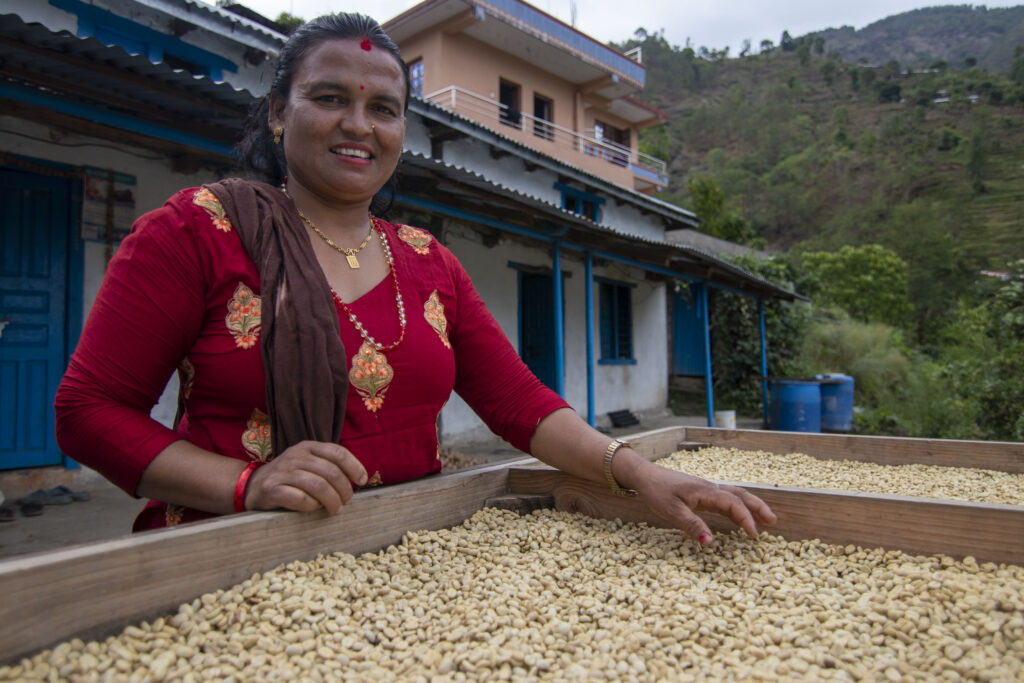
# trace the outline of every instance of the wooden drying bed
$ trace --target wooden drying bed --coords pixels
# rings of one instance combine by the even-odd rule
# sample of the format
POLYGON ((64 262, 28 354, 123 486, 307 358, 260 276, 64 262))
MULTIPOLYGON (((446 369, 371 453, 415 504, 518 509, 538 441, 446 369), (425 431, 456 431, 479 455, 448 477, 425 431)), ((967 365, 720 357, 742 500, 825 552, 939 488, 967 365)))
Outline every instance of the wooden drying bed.
MULTIPOLYGON (((375 551, 398 542, 407 530, 453 527, 486 505, 527 509, 541 504, 602 517, 666 526, 641 501, 612 496, 605 487, 550 469, 528 456, 399 485, 359 492, 341 514, 332 518, 323 513, 253 512, 0 561, 0 664, 74 637, 99 639, 131 623, 160 616, 206 592, 226 588, 287 561, 313 559, 317 554, 341 551, 356 554, 375 551)), ((791 540, 818 538, 833 543, 900 549, 917 554, 937 553, 1024 565, 1024 506, 980 504, 905 497, 743 484, 771 504, 780 521, 771 531, 791 540)), ((655 460, 683 447, 706 444, 783 453, 797 451, 821 458, 839 458, 889 464, 920 463, 1024 472, 1024 444, 909 439, 672 427, 635 435, 630 439, 642 456, 655 460)), ((715 532, 734 528, 730 522, 715 515, 702 515, 715 532)))

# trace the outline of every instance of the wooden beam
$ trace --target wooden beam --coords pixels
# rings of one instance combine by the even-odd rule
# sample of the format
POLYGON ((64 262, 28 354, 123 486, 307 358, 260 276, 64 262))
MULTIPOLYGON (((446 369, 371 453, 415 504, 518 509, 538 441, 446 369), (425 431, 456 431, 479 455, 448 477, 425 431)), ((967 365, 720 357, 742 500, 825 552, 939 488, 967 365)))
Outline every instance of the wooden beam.
POLYGON ((166 140, 136 133, 65 114, 4 98, 0 98, 0 104, 5 114, 22 118, 75 133, 123 144, 134 145, 138 147, 168 154, 171 158, 176 155, 187 155, 204 160, 220 168, 232 167, 238 162, 232 157, 166 140))
POLYGON ((686 438, 686 428, 682 426, 673 426, 653 430, 649 430, 619 437, 623 440, 628 442, 633 449, 643 457, 649 460, 655 460, 667 456, 679 449, 681 444, 686 438))
POLYGON ((398 542, 407 530, 438 529, 459 524, 482 507, 486 499, 506 494, 507 469, 512 463, 528 468, 534 459, 524 458, 473 468, 403 484, 360 491, 337 517, 323 513, 265 512, 240 514, 134 535, 118 539, 18 557, 0 563, 0 581, 5 597, 0 603, 0 664, 72 637, 98 638, 118 631, 130 623, 166 613, 204 593, 232 585, 287 561, 312 559, 321 553, 341 551, 357 554, 375 551, 398 542))
POLYGON ((750 430, 738 430, 692 427, 685 427, 685 433, 688 440, 707 442, 712 445, 749 450, 762 450, 778 453, 802 453, 816 458, 832 460, 851 460, 889 465, 906 464, 920 464, 951 467, 972 467, 1014 473, 1024 473, 1024 443, 950 440, 750 430))
MULTIPOLYGON (((980 561, 1003 562, 1024 566, 1024 506, 967 503, 955 501, 743 484, 743 488, 766 500, 778 517, 778 524, 764 530, 789 540, 818 539, 835 544, 896 549, 913 554, 945 554, 959 559, 969 555, 980 561)), ((512 493, 550 494, 554 496, 556 509, 582 513, 594 517, 644 523, 660 527, 671 527, 669 523, 656 515, 640 499, 615 496, 606 486, 552 470, 514 468, 509 473, 509 488, 512 493)), ((715 533, 737 529, 727 518, 710 513, 699 513, 715 533)))
POLYGON ((117 143, 133 145, 143 148, 165 153, 170 156, 179 155, 189 155, 201 158, 221 167, 232 166, 237 162, 233 158, 210 151, 137 133, 132 132, 43 108, 1 98, 5 113, 75 133, 107 140, 117 143))
MULTIPOLYGON (((130 112, 138 118, 172 127, 182 127, 181 117, 170 111, 156 109, 137 98, 129 99, 106 92, 100 92, 90 86, 76 83, 28 70, 9 64, 0 64, 0 72, 7 73, 21 80, 44 86, 52 91, 73 93, 87 98, 93 102, 92 106, 107 108, 113 107, 122 111, 117 113, 130 112)), ((202 125, 193 121, 188 123, 189 130, 197 135, 216 140, 227 140, 230 145, 241 129, 244 113, 238 112, 238 127, 202 125)))

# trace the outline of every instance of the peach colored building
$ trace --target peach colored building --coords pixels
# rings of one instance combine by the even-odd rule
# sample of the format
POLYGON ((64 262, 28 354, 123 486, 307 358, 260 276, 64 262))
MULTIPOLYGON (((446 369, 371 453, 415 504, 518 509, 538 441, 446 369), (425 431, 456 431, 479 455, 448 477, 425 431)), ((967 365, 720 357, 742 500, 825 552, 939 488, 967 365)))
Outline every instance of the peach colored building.
POLYGON ((517 0, 427 0, 385 23, 384 28, 400 47, 412 73, 415 94, 526 145, 618 185, 649 194, 666 188, 666 162, 637 152, 639 130, 664 122, 664 114, 633 97, 644 86, 645 70, 637 58, 621 54, 534 7, 517 0))

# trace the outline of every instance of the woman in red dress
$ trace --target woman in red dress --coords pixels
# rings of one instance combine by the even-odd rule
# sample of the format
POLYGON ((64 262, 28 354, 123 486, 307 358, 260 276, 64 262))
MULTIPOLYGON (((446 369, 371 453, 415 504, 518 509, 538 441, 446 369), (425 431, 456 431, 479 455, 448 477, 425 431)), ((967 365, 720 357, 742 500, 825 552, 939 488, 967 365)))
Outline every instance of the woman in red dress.
POLYGON ((640 498, 703 545, 713 540, 697 509, 726 514, 749 534, 776 519, 766 504, 748 492, 657 467, 627 447, 595 431, 529 372, 489 313, 457 260, 426 231, 380 219, 381 190, 392 183, 403 147, 410 77, 395 45, 372 19, 341 13, 318 18, 297 30, 282 50, 272 90, 250 118, 241 148, 245 168, 261 181, 232 179, 175 193, 164 206, 141 217, 112 260, 57 396, 57 432, 62 449, 133 495, 151 498, 134 528, 153 528, 237 511, 282 508, 339 512, 357 487, 402 481, 440 471, 435 421, 453 389, 504 439, 551 465, 640 498), (170 374, 177 370, 180 379, 179 416, 172 430, 148 417, 170 374))

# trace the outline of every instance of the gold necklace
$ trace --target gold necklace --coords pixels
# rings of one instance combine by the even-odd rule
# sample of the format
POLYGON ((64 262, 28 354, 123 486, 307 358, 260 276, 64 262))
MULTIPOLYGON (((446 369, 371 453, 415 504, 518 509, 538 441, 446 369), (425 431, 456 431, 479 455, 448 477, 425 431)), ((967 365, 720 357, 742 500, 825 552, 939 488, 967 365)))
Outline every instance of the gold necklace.
MULTIPOLYGON (((301 219, 319 236, 330 246, 345 256, 348 264, 351 269, 359 269, 360 265, 356 255, 368 245, 374 233, 371 217, 371 226, 366 236, 362 242, 358 247, 348 249, 341 247, 333 241, 323 232, 296 206, 295 207, 297 212, 301 219)), ((286 196, 294 202, 285 185, 282 183, 281 190, 286 196)))

